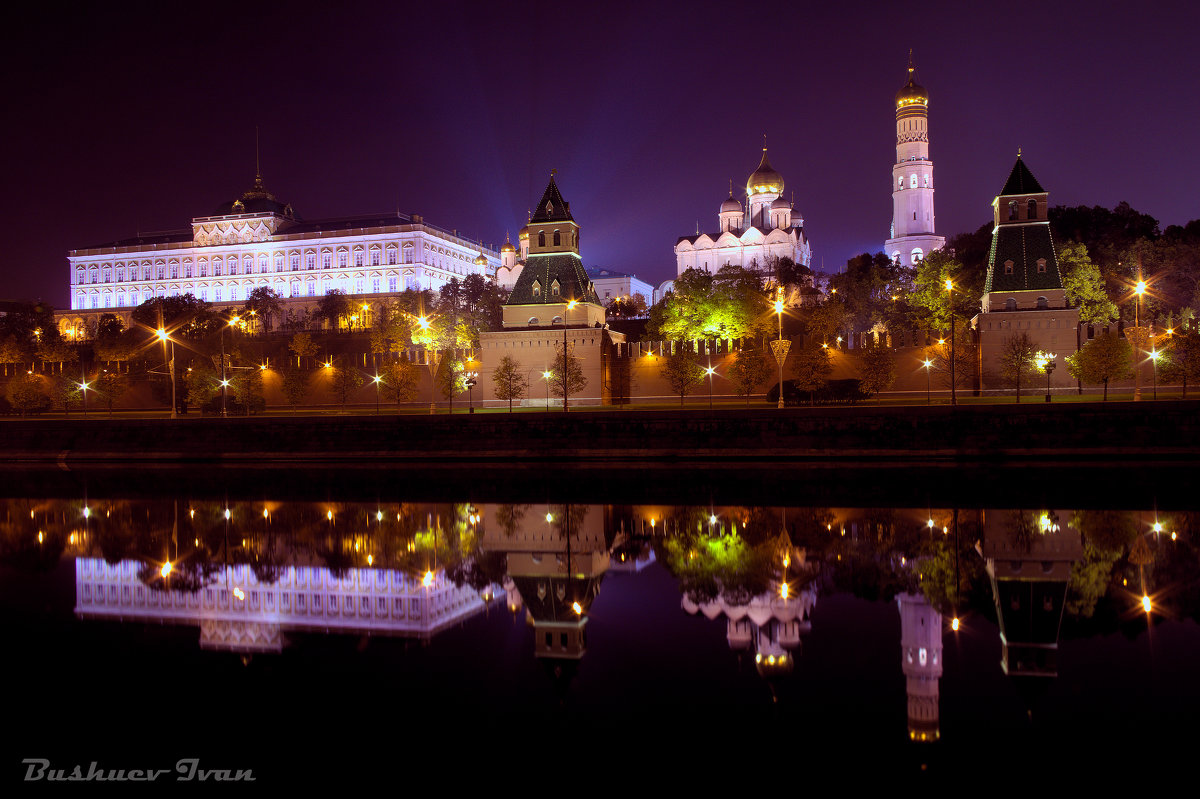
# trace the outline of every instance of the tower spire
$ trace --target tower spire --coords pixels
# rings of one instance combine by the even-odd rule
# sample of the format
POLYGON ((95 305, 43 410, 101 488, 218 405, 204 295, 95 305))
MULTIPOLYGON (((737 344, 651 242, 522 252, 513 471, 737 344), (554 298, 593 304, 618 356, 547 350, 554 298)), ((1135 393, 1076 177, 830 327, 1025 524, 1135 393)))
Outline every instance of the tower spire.
POLYGON ((911 47, 909 51, 908 66, 908 71, 911 77, 915 70, 913 58, 913 51, 911 47))
POLYGON ((259 133, 259 128, 256 124, 256 170, 255 187, 258 189, 262 189, 263 183, 261 171, 260 158, 259 133))

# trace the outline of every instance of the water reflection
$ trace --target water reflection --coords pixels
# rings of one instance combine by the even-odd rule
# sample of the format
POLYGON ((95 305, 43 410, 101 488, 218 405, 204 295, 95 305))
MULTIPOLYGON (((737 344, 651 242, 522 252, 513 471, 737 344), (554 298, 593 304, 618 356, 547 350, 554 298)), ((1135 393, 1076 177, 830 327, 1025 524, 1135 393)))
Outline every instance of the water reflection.
POLYGON ((543 662, 562 695, 588 654, 588 626, 607 576, 639 581, 650 569, 665 569, 679 586, 678 619, 701 618, 723 625, 728 648, 753 660, 755 670, 771 689, 804 680, 804 644, 821 623, 818 598, 846 594, 871 602, 894 602, 897 611, 909 741, 932 742, 942 738, 939 703, 945 641, 996 625, 1000 656, 995 668, 1012 680, 1029 707, 1063 671, 1058 655, 1062 641, 1107 632, 1137 633, 1160 617, 1195 617, 1200 606, 1194 512, 1033 509, 867 508, 554 504, 247 502, 204 500, 91 499, 0 500, 0 560, 26 574, 52 571, 61 558, 74 558, 74 612, 79 619, 195 626, 200 648, 266 655, 285 651, 292 633, 400 636, 434 642, 441 631, 501 607, 532 628, 532 656, 543 662))

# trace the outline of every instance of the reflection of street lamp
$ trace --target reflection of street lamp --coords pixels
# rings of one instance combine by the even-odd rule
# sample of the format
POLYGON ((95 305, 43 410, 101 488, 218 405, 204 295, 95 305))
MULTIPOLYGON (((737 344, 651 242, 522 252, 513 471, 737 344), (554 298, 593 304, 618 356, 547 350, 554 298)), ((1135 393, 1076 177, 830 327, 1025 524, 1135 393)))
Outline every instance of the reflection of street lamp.
MULTIPOLYGON (((226 373, 226 359, 224 341, 224 335, 225 327, 221 327, 221 375, 222 397, 222 416, 227 417, 227 390, 229 383, 226 373)), ((233 328, 239 322, 239 318, 236 314, 227 322, 227 327, 233 328)))
POLYGON ((932 360, 927 358, 923 361, 923 365, 926 371, 927 381, 927 404, 931 404, 930 370, 932 364, 932 360))
POLYGON ((709 389, 710 387, 709 395, 710 403, 709 401, 710 412, 713 408, 713 376, 715 372, 715 368, 710 365, 705 370, 709 380, 709 389))
POLYGON ((956 405, 955 351, 955 325, 952 294, 953 287, 953 283, 951 279, 947 279, 944 284, 948 294, 948 305, 950 316, 951 374, 951 406, 956 405))
POLYGON ((377 397, 377 415, 381 414, 380 413, 380 386, 381 378, 379 374, 374 374, 373 381, 375 385, 377 397))
POLYGON ((167 342, 170 341, 169 375, 171 383, 171 405, 170 418, 173 419, 177 418, 177 411, 175 377, 174 341, 169 336, 164 328, 160 327, 157 331, 157 336, 163 344, 165 352, 167 342))
POLYGON ((87 408, 87 392, 89 385, 86 379, 86 374, 81 374, 81 381, 79 385, 82 394, 83 416, 86 420, 87 408))

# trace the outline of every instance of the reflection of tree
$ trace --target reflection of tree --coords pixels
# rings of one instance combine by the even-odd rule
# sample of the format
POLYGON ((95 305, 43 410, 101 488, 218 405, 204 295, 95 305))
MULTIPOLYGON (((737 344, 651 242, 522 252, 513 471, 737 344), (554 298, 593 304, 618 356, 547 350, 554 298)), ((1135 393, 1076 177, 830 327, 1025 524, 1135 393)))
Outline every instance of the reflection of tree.
POLYGON ((495 515, 496 520, 506 537, 511 537, 519 530, 521 521, 522 521, 529 506, 527 505, 507 504, 509 505, 500 505, 497 509, 495 515))

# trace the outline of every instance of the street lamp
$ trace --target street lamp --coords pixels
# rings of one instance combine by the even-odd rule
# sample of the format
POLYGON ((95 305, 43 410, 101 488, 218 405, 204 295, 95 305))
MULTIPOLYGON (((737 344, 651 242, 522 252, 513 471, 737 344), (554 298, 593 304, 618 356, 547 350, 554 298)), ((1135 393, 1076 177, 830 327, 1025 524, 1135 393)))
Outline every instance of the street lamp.
POLYGON ((548 411, 550 406, 549 393, 549 382, 552 377, 552 371, 543 371, 542 376, 545 382, 546 386, 546 408, 548 411))
POLYGON ((1141 348, 1141 337, 1139 317, 1140 313, 1140 300, 1146 289, 1146 284, 1144 280, 1139 279, 1134 287, 1135 301, 1135 334, 1134 338, 1135 354, 1135 363, 1134 376, 1135 380, 1134 393, 1134 401, 1141 400, 1141 360, 1140 356, 1141 348))
POLYGON ((709 401, 710 412, 713 408, 713 376, 715 372, 715 368, 710 365, 706 369, 706 373, 709 379, 709 401))
POLYGON ((468 371, 465 375, 465 383, 468 388, 469 402, 469 414, 474 414, 473 403, 473 389, 477 383, 478 372, 474 371, 468 371))
POLYGON ((778 326, 778 335, 775 355, 778 362, 779 370, 779 392, 777 408, 782 410, 785 406, 784 398, 783 367, 786 356, 786 351, 783 344, 782 335, 782 314, 783 310, 782 287, 777 290, 777 298, 774 303, 774 309, 777 316, 778 326))
MULTIPOLYGON (((569 412, 568 387, 568 374, 569 370, 567 328, 567 323, 566 314, 562 317, 563 325, 562 373, 561 378, 563 392, 564 412, 569 412)), ((577 304, 578 300, 572 299, 566 305, 567 312, 573 310, 577 304)))
MULTIPOLYGON (((1157 400, 1157 361, 1160 356, 1156 349, 1152 349, 1150 355, 1153 371, 1153 392, 1152 399, 1157 400)), ((85 413, 86 411, 86 405, 85 407, 85 413)))
POLYGON ((1047 379, 1045 400, 1046 404, 1051 402, 1050 384, 1051 380, 1051 375, 1056 367, 1056 354, 1052 353, 1038 353, 1038 367, 1044 371, 1047 379))
POLYGON ((948 306, 950 315, 951 373, 951 405, 956 406, 955 345, 955 325, 952 294, 953 287, 953 283, 951 279, 946 279, 945 285, 948 295, 948 306))
POLYGON ((927 405, 932 403, 931 402, 930 369, 932 364, 932 360, 927 358, 923 361, 923 365, 926 371, 927 381, 927 405))
POLYGON ((87 408, 87 392, 89 385, 85 380, 79 383, 82 394, 83 416, 86 420, 87 408))
POLYGON ((175 369, 174 346, 174 341, 169 336, 164 328, 160 327, 157 331, 157 336, 164 346, 164 352, 168 341, 170 342, 169 375, 171 383, 171 404, 170 419, 177 419, 177 414, 175 369))
MULTIPOLYGON (((221 374, 222 396, 222 417, 227 417, 227 390, 229 383, 226 372, 226 359, 224 341, 224 335, 225 327, 221 327, 221 374)), ((241 318, 235 314, 227 323, 227 327, 234 328, 241 318)))

